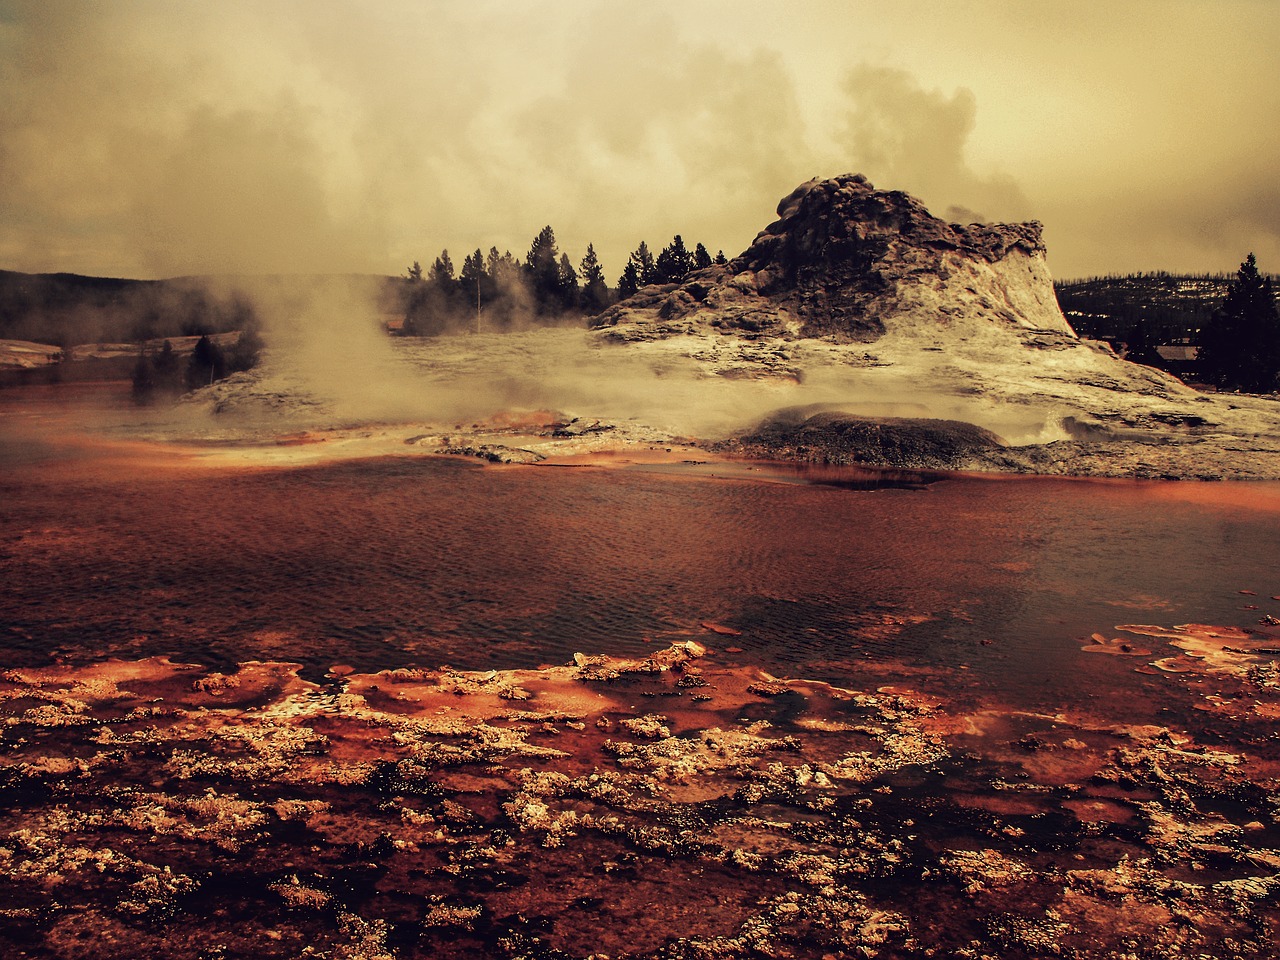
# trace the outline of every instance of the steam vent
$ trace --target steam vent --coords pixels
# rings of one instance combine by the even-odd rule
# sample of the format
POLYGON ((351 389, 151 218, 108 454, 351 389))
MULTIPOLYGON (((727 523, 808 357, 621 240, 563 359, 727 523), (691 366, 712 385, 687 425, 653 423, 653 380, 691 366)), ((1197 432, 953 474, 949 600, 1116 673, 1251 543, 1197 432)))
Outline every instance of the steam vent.
POLYGON ((679 285, 651 286, 596 318, 596 327, 638 322, 650 336, 694 331, 689 323, 764 335, 827 336, 860 341, 877 340, 896 319, 922 319, 945 325, 977 320, 1075 336, 1057 306, 1038 223, 954 225, 931 215, 921 202, 901 191, 878 191, 861 174, 847 174, 832 179, 807 181, 778 203, 778 219, 762 230, 748 249, 725 266, 706 268, 679 285))

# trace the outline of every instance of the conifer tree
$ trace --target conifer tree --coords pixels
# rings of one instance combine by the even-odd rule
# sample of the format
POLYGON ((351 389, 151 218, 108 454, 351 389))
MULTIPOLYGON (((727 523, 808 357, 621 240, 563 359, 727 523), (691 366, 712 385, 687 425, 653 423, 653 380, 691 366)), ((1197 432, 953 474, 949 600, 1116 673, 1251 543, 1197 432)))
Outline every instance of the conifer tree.
POLYGON ((428 275, 427 281, 442 288, 446 288, 452 285, 455 279, 455 268, 446 248, 434 261, 428 275))
POLYGON ((1158 368, 1163 367, 1164 361, 1158 352, 1156 338, 1152 332, 1149 324, 1143 319, 1139 319, 1130 332, 1126 341, 1126 352, 1123 358, 1131 362, 1158 368))
POLYGON ((635 294, 640 286, 639 271, 633 255, 628 261, 618 281, 617 287, 618 299, 624 300, 635 294))
POLYGON ((580 277, 582 285, 580 301, 582 309, 589 314, 594 315, 608 305, 608 289, 604 274, 593 245, 588 243, 587 251, 580 264, 580 277))
POLYGON ((692 264, 692 259, 685 246, 681 236, 677 233, 671 243, 660 252, 655 262, 655 273, 654 282, 661 283, 678 283, 683 281, 688 274, 692 264))
POLYGON ((459 277, 459 282, 468 307, 468 312, 474 310, 474 329, 479 330, 481 313, 484 303, 491 298, 490 282, 481 250, 478 248, 465 258, 459 277))
POLYGON ((558 266, 558 280, 562 311, 567 312, 577 308, 580 294, 580 289, 578 275, 566 254, 561 254, 558 266))
POLYGON ((712 260, 711 256, 703 244, 699 241, 696 245, 693 257, 694 261, 694 267, 697 269, 703 269, 712 265, 712 260))
POLYGON ((547 224, 533 241, 525 259, 525 268, 538 313, 544 315, 559 312, 563 307, 565 292, 562 285, 560 266, 561 255, 557 247, 554 232, 551 226, 547 224))
POLYGON ((630 255, 629 263, 634 265, 638 286, 643 286, 656 282, 657 271, 654 258, 648 247, 646 242, 642 240, 635 251, 630 255))
POLYGON ((726 265, 728 262, 724 254, 723 250, 719 250, 713 261, 716 265, 726 265))
POLYGON ((1220 308, 1212 320, 1201 328, 1198 339, 1199 353, 1197 359, 1198 372, 1203 379, 1222 388, 1259 393, 1275 391, 1280 373, 1280 317, 1270 279, 1258 272, 1255 256, 1251 252, 1242 264, 1220 308))
POLYGON ((186 373, 186 385, 189 390, 198 389, 226 376, 225 358, 218 345, 205 335, 198 340, 188 362, 186 373))

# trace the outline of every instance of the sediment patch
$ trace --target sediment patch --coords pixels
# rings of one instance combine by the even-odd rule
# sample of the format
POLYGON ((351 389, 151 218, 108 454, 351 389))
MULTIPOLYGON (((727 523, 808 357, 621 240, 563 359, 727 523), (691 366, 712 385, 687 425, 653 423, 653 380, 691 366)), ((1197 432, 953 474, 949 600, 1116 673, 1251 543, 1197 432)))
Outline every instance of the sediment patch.
POLYGON ((0 941, 9 955, 74 956, 441 957, 1114 956, 1139 949, 1154 955, 1270 956, 1280 912, 1280 780, 1269 725, 1276 714, 1276 688, 1262 667, 1267 638, 1143 628, 1157 665, 1171 642, 1199 665, 1211 692, 1169 673, 1170 700, 1228 727, 1135 725, 1097 711, 1032 716, 994 703, 960 704, 904 685, 852 689, 720 665, 692 640, 636 660, 583 654, 561 667, 480 672, 405 668, 366 675, 338 665, 326 683, 304 682, 295 663, 246 663, 221 673, 160 659, 7 671, 0 675, 0 941), (1248 639, 1255 662, 1233 660, 1248 639), (1232 649, 1206 656, 1204 643, 1232 649))

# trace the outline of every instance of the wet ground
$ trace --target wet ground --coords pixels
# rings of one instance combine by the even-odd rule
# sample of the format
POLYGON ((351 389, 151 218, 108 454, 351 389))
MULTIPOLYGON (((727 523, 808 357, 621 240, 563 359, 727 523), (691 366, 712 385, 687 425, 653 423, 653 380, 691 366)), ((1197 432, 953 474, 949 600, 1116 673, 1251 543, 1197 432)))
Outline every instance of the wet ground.
POLYGON ((0 955, 40 957, 1224 957, 1273 957, 1280 886, 1280 754, 1277 750, 1280 491, 1275 485, 1134 483, 845 475, 736 465, 639 463, 632 467, 483 467, 468 461, 405 457, 286 468, 212 466, 197 454, 76 440, 51 408, 0 429, 0 651, 0 955))
MULTIPOLYGON (((330 683, 308 684, 287 664, 248 664, 227 675, 159 660, 8 671, 0 678, 5 812, 0 817, 0 939, 8 956, 59 957, 813 957, 1274 956, 1280 886, 1280 779, 1273 722, 1280 711, 1271 652, 1280 635, 1197 630, 1146 638, 1183 667, 1162 672, 1168 723, 1132 724, 1111 697, 1049 715, 1011 709, 997 698, 951 700, 909 684, 839 687, 720 666, 693 640, 636 660, 579 655, 571 666, 524 671, 334 671, 330 683)), ((1130 669, 1165 659, 1132 647, 1102 658, 1130 669)))

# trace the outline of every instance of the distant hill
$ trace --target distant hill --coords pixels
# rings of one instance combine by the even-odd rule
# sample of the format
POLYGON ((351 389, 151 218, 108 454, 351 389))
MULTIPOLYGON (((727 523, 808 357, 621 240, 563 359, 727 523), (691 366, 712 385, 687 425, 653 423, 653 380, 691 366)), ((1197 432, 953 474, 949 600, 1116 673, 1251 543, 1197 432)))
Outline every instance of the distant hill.
MULTIPOLYGON (((1165 344, 1194 340, 1199 329, 1210 320, 1221 304, 1235 274, 1178 275, 1160 271, 1055 282, 1054 287, 1061 310, 1079 335, 1096 339, 1125 342, 1139 321, 1144 321, 1155 342, 1165 344)), ((1277 276, 1272 276, 1273 285, 1280 287, 1277 276)))
MULTIPOLYGON (((252 300, 236 290, 260 288, 271 283, 273 291, 293 293, 316 287, 329 278, 301 276, 277 277, 183 277, 159 280, 139 280, 93 277, 67 273, 31 274, 0 270, 0 338, 58 345, 104 342, 139 342, 160 338, 225 333, 243 329, 255 319, 252 300)), ((400 284, 392 277, 380 278, 384 299, 393 301, 391 309, 399 308, 400 284)))
POLYGON ((75 274, 29 274, 0 270, 0 338, 55 344, 74 344, 105 341, 134 342, 159 337, 201 335, 238 329, 253 312, 246 301, 213 296, 199 277, 152 281, 80 276, 75 274))

